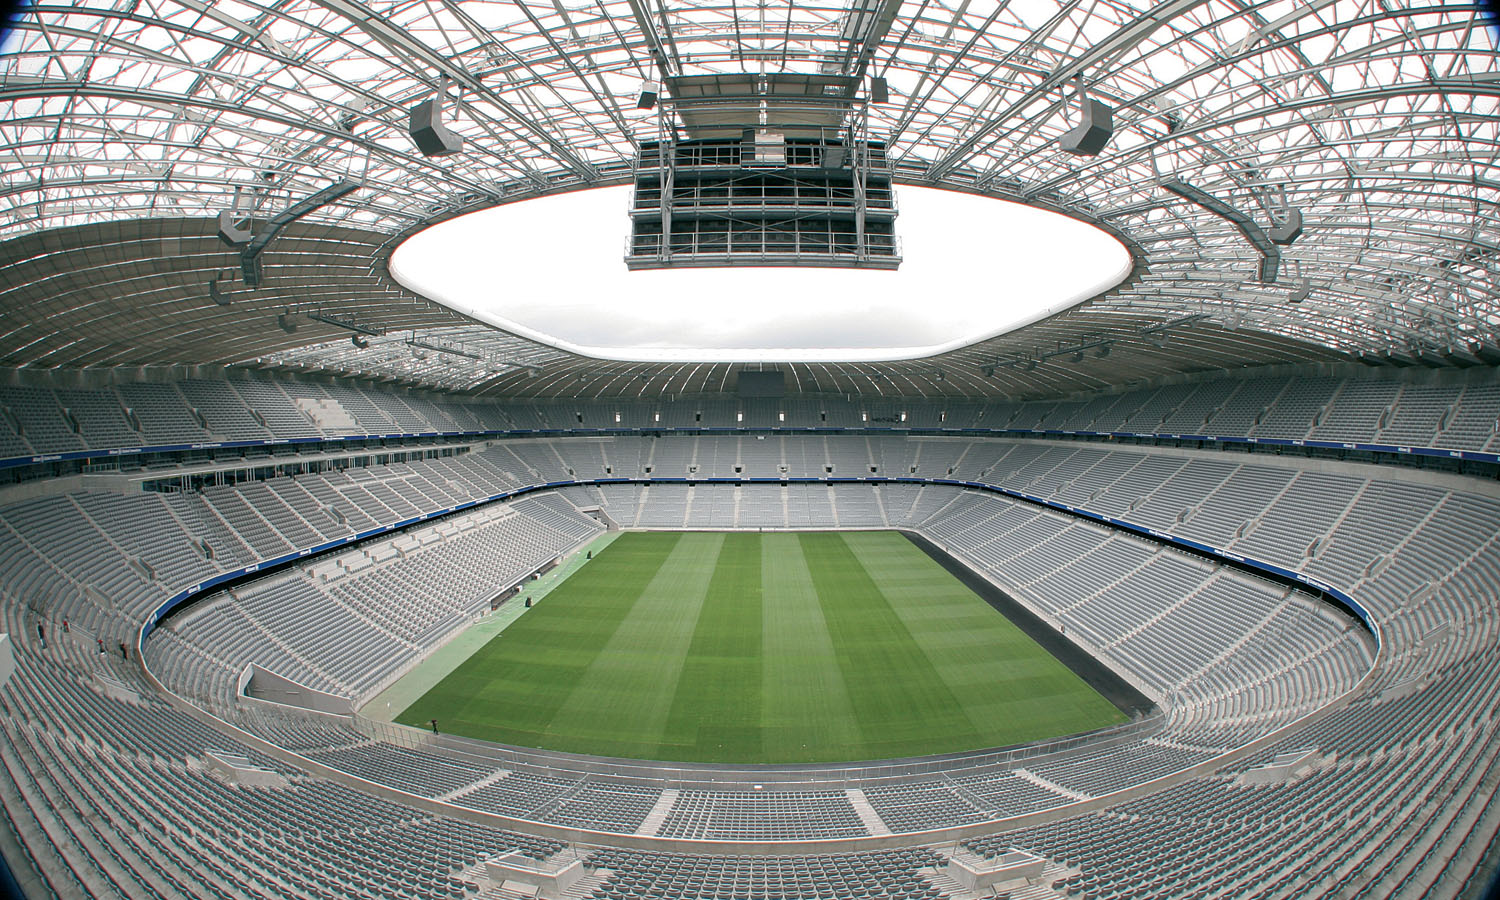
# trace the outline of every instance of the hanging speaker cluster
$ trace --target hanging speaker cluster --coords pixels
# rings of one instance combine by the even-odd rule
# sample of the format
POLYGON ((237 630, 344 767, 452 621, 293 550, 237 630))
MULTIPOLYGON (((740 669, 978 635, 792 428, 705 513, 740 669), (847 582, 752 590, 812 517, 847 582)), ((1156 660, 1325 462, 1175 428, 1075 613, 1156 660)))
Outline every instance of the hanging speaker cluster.
POLYGON ((660 82, 648 81, 643 84, 637 99, 636 108, 646 110, 654 108, 658 102, 660 91, 660 82))
POLYGON ((463 140, 461 136, 451 131, 443 124, 441 116, 443 100, 448 81, 444 76, 440 81, 438 90, 432 96, 415 106, 410 112, 408 130, 411 138, 423 155, 429 157, 440 157, 455 154, 462 150, 463 140))
POLYGON ((1060 148, 1069 153, 1080 156, 1096 156, 1105 148, 1113 133, 1112 111, 1110 107, 1096 99, 1080 95, 1081 103, 1081 120, 1079 124, 1061 136, 1058 141, 1060 148))

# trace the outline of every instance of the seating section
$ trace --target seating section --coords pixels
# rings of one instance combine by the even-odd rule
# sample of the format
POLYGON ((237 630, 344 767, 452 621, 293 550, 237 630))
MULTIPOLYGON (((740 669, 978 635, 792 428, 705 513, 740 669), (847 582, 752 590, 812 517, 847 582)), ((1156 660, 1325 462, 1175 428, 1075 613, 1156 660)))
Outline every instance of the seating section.
MULTIPOLYGON (((0 557, 13 563, 0 572, 0 586, 56 619, 90 623, 102 616, 137 623, 175 592, 214 575, 311 546, 459 503, 485 498, 518 486, 521 482, 500 471, 487 452, 424 460, 399 466, 332 470, 325 473, 209 487, 201 493, 77 494, 39 497, 0 509, 0 557)), ((530 502, 520 505, 550 519, 549 532, 558 532, 556 508, 530 502)), ((576 540, 598 526, 581 520, 562 529, 576 540)))
POLYGON ((588 862, 610 873, 608 879, 587 896, 599 900, 649 900, 666 897, 702 897, 733 898, 765 895, 810 900, 841 900, 845 898, 880 897, 895 900, 934 900, 945 895, 926 878, 922 870, 941 865, 944 859, 925 849, 882 851, 858 854, 736 856, 681 854, 606 848, 591 855, 588 862))
MULTIPOLYGON (((610 485, 533 494, 428 522, 242 585, 171 620, 147 644, 151 665, 173 688, 278 744, 367 779, 509 817, 662 839, 801 840, 932 829, 1051 808, 1211 761, 1226 749, 1266 739, 1249 759, 1098 812, 965 841, 965 851, 991 856, 1015 846, 1045 855, 1054 896, 1455 896, 1469 889, 1500 824, 1494 798, 1500 766, 1500 617, 1500 499, 1487 483, 1378 468, 1329 471, 1280 460, 1026 440, 744 435, 518 439, 452 457, 221 486, 200 493, 128 495, 86 491, 39 496, 0 507, 0 610, 17 649, 18 673, 0 693, 0 808, 21 840, 25 865, 59 896, 466 896, 487 889, 482 860, 514 848, 537 857, 581 853, 588 879, 575 893, 596 898, 750 896, 938 898, 958 891, 938 870, 952 848, 742 856, 577 847, 419 812, 293 770, 167 706, 114 646, 171 594, 221 571, 514 488, 628 466, 666 466, 708 478, 768 468, 789 479, 868 470, 970 479, 1098 511, 1325 579, 1360 599, 1382 630, 1381 665, 1367 676, 1372 651, 1349 620, 1297 591, 1057 512, 984 492, 934 485, 610 485), (338 719, 233 707, 234 677, 250 659, 319 688, 365 697, 506 585, 602 528, 578 509, 597 507, 616 522, 658 527, 901 527, 924 532, 1161 701, 1162 727, 1126 743, 948 775, 923 774, 847 790, 665 789, 432 744, 396 747, 338 719), (1315 771, 1287 785, 1246 786, 1237 776, 1283 751, 1316 748, 1315 771), (203 764, 208 750, 239 754, 287 779, 281 787, 225 786, 203 764), (1352 704, 1283 737, 1276 731, 1348 691, 1366 678, 1352 704)), ((1239 381, 1217 407, 1197 384, 1065 404, 1018 404, 1010 420, 1161 426, 1187 407, 1227 419, 1235 396, 1258 408, 1245 429, 1290 430, 1304 413, 1311 431, 1470 427, 1456 415, 1393 414, 1412 384, 1389 391, 1271 379, 1239 381), (1326 414, 1341 396, 1349 414, 1326 414)), ((53 409, 80 425, 58 436, 117 433, 120 422, 59 392, 6 387, 6 420, 25 442, 53 409)), ((432 423, 448 406, 327 389, 307 407, 333 422, 333 402, 357 422, 432 423)), ((189 417, 151 419, 157 431, 236 419, 188 405, 208 393, 175 385, 175 395, 141 391, 138 404, 181 402, 189 417)), ((294 416, 251 415, 258 428, 320 430, 281 385, 256 382, 237 396, 280 394, 294 416)), ((675 401, 673 420, 732 414, 735 404, 675 401)), ((801 399, 795 414, 849 419, 849 411, 801 399)), ((551 421, 542 406, 505 411, 511 421, 551 421)))
MULTIPOLYGON (((928 404, 846 398, 796 397, 778 401, 687 397, 650 400, 580 400, 503 403, 416 393, 394 394, 343 383, 250 380, 135 383, 99 389, 0 386, 0 458, 79 451, 244 441, 337 439, 355 436, 530 430, 826 427, 830 428, 957 429, 1181 435, 1371 443, 1411 447, 1500 452, 1500 384, 1461 377, 1432 382, 1409 381, 1365 372, 1340 376, 1221 379, 1106 394, 1085 400, 1011 402, 958 400, 928 404)), ((692 449, 670 448, 658 458, 626 452, 616 459, 577 447, 569 460, 577 477, 634 475, 649 465, 658 477, 686 477, 709 470, 773 478, 779 465, 805 470, 776 437, 754 445, 715 435, 692 449)), ((827 473, 843 477, 899 473, 881 459, 882 436, 871 436, 862 445, 838 444, 826 458, 827 473)), ((933 441, 926 459, 906 460, 931 477, 956 461, 944 458, 951 448, 933 441)), ((568 467, 550 459, 543 470, 566 477, 568 467)))
POLYGON ((438 796, 460 789, 487 775, 488 769, 458 759, 417 752, 406 748, 362 742, 356 745, 312 748, 304 752, 308 757, 378 783, 390 785, 412 793, 428 796, 438 796))
POLYGON ((910 781, 865 786, 862 793, 883 822, 894 831, 920 831, 938 827, 938 823, 958 825, 1027 813, 1058 806, 1063 795, 1013 772, 951 778, 940 781, 910 781))
MULTIPOLYGON (((58 453, 88 449, 81 433, 85 422, 93 418, 84 412, 82 419, 67 412, 58 393, 48 389, 25 387, 9 387, 2 390, 7 422, 31 454, 58 453)), ((110 442, 107 436, 101 439, 100 447, 121 446, 110 442)))
POLYGON ((538 771, 503 771, 502 777, 453 798, 454 803, 480 810, 568 826, 630 834, 637 830, 659 800, 660 791, 649 787, 578 777, 561 777, 538 771))
MULTIPOLYGON (((18 674, 0 694, 0 776, 16 789, 0 795, 0 807, 31 855, 27 862, 57 896, 134 897, 394 896, 457 900, 478 891, 473 869, 490 857, 513 850, 544 858, 562 849, 556 842, 428 815, 327 782, 280 770, 291 779, 282 787, 245 788, 222 783, 203 766, 203 753, 230 749, 226 738, 146 696, 128 703, 98 692, 96 684, 80 683, 77 672, 27 648, 20 654, 18 674)), ((251 751, 232 749, 263 768, 280 769, 274 762, 251 751)), ((129 681, 129 669, 109 665, 100 670, 129 681)))
POLYGON ((718 840, 774 840, 789 841, 852 837, 868 834, 844 791, 741 791, 681 791, 658 832, 661 837, 718 840))
MULTIPOLYGON (((1168 698, 1174 710, 1174 735, 1203 749, 1233 746, 1325 704, 1353 686, 1369 663, 1357 637, 1332 621, 1306 595, 1178 553, 1001 498, 971 492, 929 520, 923 530, 945 548, 988 575, 1115 669, 1151 696, 1168 698)), ((1121 757, 1122 771, 1138 768, 1121 757)))
POLYGON ((182 639, 162 645, 162 656, 153 657, 169 670, 184 669, 183 693, 232 709, 236 677, 251 661, 306 686, 360 700, 376 692, 413 661, 490 606, 488 602, 560 554, 601 531, 602 526, 558 500, 538 499, 485 507, 272 576, 228 592, 165 624, 162 631, 182 639))
POLYGON ((1391 702, 1368 698, 1297 737, 1299 743, 1338 757, 1308 777, 1289 783, 1250 787, 1237 783, 1238 774, 1267 755, 1213 777, 1188 782, 1107 812, 967 842, 970 848, 986 856, 1017 846, 1044 855, 1074 869, 1065 886, 1071 897, 1139 891, 1148 896, 1200 891, 1204 896, 1350 896, 1393 897, 1479 896, 1463 854, 1479 854, 1494 837, 1493 787, 1484 787, 1481 780, 1494 777, 1500 752, 1493 712, 1500 697, 1500 655, 1492 648, 1442 673, 1442 686, 1391 702), (1472 728, 1463 738, 1446 730, 1457 708, 1472 728))
POLYGON ((175 385, 142 382, 121 385, 117 390, 129 416, 139 426, 138 432, 146 445, 170 445, 208 441, 213 439, 200 415, 189 406, 186 398, 175 385))

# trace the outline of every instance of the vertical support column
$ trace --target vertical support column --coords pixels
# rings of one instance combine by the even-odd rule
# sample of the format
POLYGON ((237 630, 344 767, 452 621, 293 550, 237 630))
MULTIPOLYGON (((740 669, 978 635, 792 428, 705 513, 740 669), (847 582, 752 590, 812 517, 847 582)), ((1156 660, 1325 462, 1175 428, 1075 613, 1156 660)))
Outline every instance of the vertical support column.
POLYGON ((658 255, 663 264, 670 259, 672 222, 671 211, 674 190, 675 156, 675 144, 671 137, 675 130, 669 119, 668 105, 664 105, 658 118, 658 145, 660 176, 661 235, 658 255))
POLYGON ((861 104, 850 125, 852 149, 852 173, 854 184, 856 241, 855 250, 857 258, 862 261, 868 258, 868 244, 865 232, 867 203, 866 186, 866 174, 869 163, 869 150, 867 142, 867 122, 868 104, 861 104))

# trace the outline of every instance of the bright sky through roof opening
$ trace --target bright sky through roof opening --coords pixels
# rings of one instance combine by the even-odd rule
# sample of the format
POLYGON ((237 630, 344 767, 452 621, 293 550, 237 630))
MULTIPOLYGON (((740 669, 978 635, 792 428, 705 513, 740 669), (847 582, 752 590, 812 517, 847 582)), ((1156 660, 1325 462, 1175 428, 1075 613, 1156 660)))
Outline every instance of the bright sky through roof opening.
POLYGON ((391 273, 407 288, 501 328, 587 356, 630 361, 874 361, 925 357, 1002 333, 1064 309, 1119 283, 1131 269, 1128 251, 1108 233, 1062 215, 987 198, 933 189, 899 188, 897 223, 904 259, 899 271, 748 267, 628 271, 623 261, 629 225, 626 213, 629 186, 576 192, 496 207, 437 224, 407 239, 392 256, 391 273))

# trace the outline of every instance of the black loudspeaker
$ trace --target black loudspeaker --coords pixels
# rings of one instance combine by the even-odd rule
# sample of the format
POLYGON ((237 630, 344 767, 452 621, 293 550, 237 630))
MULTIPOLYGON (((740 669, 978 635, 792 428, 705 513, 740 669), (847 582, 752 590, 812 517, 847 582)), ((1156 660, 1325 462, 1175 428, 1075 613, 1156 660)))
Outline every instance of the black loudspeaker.
POLYGON ((1272 243, 1281 246, 1288 246, 1295 242, 1301 235, 1303 231, 1303 219, 1299 209, 1293 208, 1285 209, 1286 217, 1283 221, 1272 220, 1272 225, 1268 232, 1268 236, 1272 243))
POLYGON ((636 108, 648 110, 654 108, 659 98, 659 85, 655 82, 645 82, 642 87, 638 97, 636 108))
POLYGON ((1100 100, 1084 97, 1082 101, 1082 114, 1080 124, 1058 138, 1060 147, 1067 152, 1081 156, 1096 156, 1104 149, 1113 134, 1112 110, 1100 100))
POLYGON ((872 77, 870 87, 870 102, 876 104, 884 104, 889 102, 889 91, 887 79, 883 77, 872 77))
POLYGON ((463 140, 460 136, 448 130, 441 122, 441 112, 440 95, 436 95, 418 104, 411 110, 409 121, 409 134, 420 152, 426 157, 439 157, 457 153, 462 150, 463 140))

